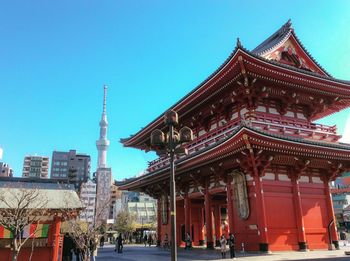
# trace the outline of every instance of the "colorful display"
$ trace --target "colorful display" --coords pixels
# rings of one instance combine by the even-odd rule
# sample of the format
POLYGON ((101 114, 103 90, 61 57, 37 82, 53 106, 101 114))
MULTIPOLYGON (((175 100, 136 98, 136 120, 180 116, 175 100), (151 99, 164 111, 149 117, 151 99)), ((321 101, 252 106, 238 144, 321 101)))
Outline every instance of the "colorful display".
MULTIPOLYGON (((26 226, 25 226, 22 232, 22 238, 29 238, 27 237, 34 238, 47 238, 48 236, 50 225, 51 224, 31 224, 26 226)), ((0 226, 0 238, 13 238, 13 234, 7 229, 2 226, 0 226)))

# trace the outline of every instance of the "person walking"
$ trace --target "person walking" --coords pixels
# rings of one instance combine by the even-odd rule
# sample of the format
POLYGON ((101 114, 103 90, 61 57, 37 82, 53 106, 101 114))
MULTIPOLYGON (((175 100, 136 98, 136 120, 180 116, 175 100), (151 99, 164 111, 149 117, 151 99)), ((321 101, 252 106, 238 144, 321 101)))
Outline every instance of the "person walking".
POLYGON ((123 239, 121 234, 120 233, 117 239, 118 251, 118 253, 122 253, 123 249, 123 239))
POLYGON ((91 238, 89 244, 90 256, 92 261, 95 261, 96 259, 97 253, 98 237, 94 237, 96 238, 91 238))
POLYGON ((226 258, 226 252, 227 248, 226 247, 227 241, 224 235, 222 235, 220 240, 221 250, 222 259, 226 258))
POLYGON ((230 232, 229 236, 228 243, 230 251, 230 258, 236 259, 235 258, 235 238, 232 232, 231 234, 230 232))
POLYGON ((81 251, 80 247, 76 244, 75 243, 74 253, 76 257, 76 261, 81 261, 81 251))
POLYGON ((189 249, 187 250, 191 249, 191 238, 189 233, 186 233, 185 242, 185 249, 189 249))
POLYGON ((148 239, 148 244, 150 248, 151 246, 153 242, 152 243, 153 239, 151 234, 149 234, 147 241, 148 239))
POLYGON ((117 252, 117 250, 119 254, 119 249, 118 236, 115 238, 115 245, 114 252, 117 252))
POLYGON ((72 261, 72 255, 73 255, 72 251, 74 248, 74 242, 73 240, 67 232, 64 236, 63 242, 62 257, 62 261, 72 261))
POLYGON ((105 240, 104 237, 104 235, 102 235, 100 239, 100 247, 103 248, 105 240))
POLYGON ((169 243, 168 234, 166 233, 164 238, 163 245, 164 249, 169 249, 169 243))
POLYGON ((143 239, 144 241, 145 248, 147 245, 147 238, 148 240, 147 234, 145 234, 143 239))

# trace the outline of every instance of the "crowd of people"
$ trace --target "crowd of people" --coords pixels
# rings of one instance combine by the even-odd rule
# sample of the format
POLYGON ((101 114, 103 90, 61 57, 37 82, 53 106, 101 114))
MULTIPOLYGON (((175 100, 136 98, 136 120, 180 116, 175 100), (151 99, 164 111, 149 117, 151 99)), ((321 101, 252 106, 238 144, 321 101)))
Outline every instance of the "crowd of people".
POLYGON ((63 240, 62 255, 62 261, 73 261, 73 253, 75 256, 75 260, 77 261, 81 261, 86 254, 91 257, 93 261, 97 255, 97 247, 98 239, 96 238, 90 238, 90 239, 83 235, 79 240, 80 244, 77 244, 77 243, 69 233, 65 233, 63 240), (85 252, 88 251, 88 253, 85 252))
MULTIPOLYGON (((222 235, 219 241, 220 243, 220 250, 222 259, 226 258, 226 254, 229 250, 230 254, 230 258, 236 259, 235 250, 235 239, 234 234, 230 233, 228 238, 226 239, 225 235, 222 235)), ((192 247, 192 242, 191 237, 189 233, 186 233, 184 243, 185 241, 185 250, 190 250, 192 247)), ((163 248, 165 249, 169 249, 169 240, 167 232, 164 237, 163 244, 163 248)))
POLYGON ((230 253, 230 258, 234 258, 235 260, 235 238, 233 234, 231 232, 228 239, 227 240, 223 234, 220 239, 220 243, 221 255, 223 259, 226 258, 227 246, 228 245, 230 253))
MULTIPOLYGON (((86 253, 84 252, 88 251, 88 256, 90 256, 91 260, 95 260, 97 253, 98 237, 91 239, 84 238, 86 247, 83 248, 78 246, 72 237, 66 232, 63 239, 62 261, 73 261, 73 253, 75 256, 77 261, 81 261, 86 253)), ((222 259, 226 258, 226 254, 229 250, 230 254, 230 258, 235 259, 235 239, 234 235, 230 232, 228 239, 223 234, 219 240, 220 244, 220 250, 222 259)), ((149 246, 153 245, 157 240, 156 235, 151 233, 145 233, 142 239, 145 246, 149 246)), ((121 233, 115 238, 115 252, 119 253, 123 252, 124 239, 121 233)), ((192 247, 192 242, 190 234, 186 233, 184 241, 185 241, 185 250, 190 250, 192 247)), ((162 245, 163 249, 170 249, 170 244, 168 234, 166 233, 163 240, 162 245)), ((99 246, 102 248, 105 242, 105 237, 100 235, 99 240, 99 246)), ((133 241, 129 237, 130 242, 133 241)))

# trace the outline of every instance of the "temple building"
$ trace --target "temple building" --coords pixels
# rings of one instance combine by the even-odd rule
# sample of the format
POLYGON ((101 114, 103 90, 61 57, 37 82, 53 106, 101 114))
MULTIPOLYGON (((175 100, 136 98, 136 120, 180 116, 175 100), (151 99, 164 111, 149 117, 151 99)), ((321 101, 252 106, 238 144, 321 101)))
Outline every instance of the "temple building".
POLYGON ((20 236, 16 237, 18 241, 23 243, 18 256, 18 261, 37 260, 35 261, 62 260, 62 249, 63 236, 60 232, 62 222, 75 217, 83 207, 76 192, 71 184, 61 184, 54 180, 49 179, 0 177, 0 247, 0 260, 14 260, 12 255, 13 251, 13 241, 16 229, 20 229, 16 226, 22 227, 20 236), (12 223, 12 230, 8 228, 12 223), (4 220, 10 221, 5 223, 4 220))
MULTIPOLYGON (((350 144, 341 143, 336 127, 318 124, 314 121, 342 110, 350 106, 350 82, 334 78, 311 56, 296 35, 289 21, 252 51, 244 48, 238 39, 236 47, 227 59, 215 72, 169 109, 176 111, 179 116, 179 127, 190 126, 194 132, 194 140, 186 144, 189 154, 176 157, 176 218, 177 244, 181 246, 185 233, 190 233, 195 245, 205 244, 211 249, 222 234, 235 233, 238 250, 244 244, 246 251, 266 251, 327 249, 332 243, 338 248, 338 240, 329 182, 350 169, 350 144)), ((161 157, 149 163, 147 174, 120 183, 120 189, 144 192, 158 199, 158 234, 161 242, 166 232, 170 236, 169 190, 169 157, 161 157)), ((149 142, 153 129, 167 130, 161 115, 129 138, 120 140, 124 146, 148 151, 154 149, 149 142)))

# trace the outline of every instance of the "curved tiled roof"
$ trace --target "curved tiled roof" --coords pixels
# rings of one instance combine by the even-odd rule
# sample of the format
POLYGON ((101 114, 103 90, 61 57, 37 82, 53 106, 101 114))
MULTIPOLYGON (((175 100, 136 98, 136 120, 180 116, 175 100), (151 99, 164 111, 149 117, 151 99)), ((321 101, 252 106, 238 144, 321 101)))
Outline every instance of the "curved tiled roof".
POLYGON ((279 44, 288 38, 292 30, 291 24, 291 20, 289 19, 283 26, 255 48, 251 51, 257 55, 261 55, 268 51, 272 50, 275 46, 279 44))
POLYGON ((260 56, 265 53, 268 52, 273 49, 278 45, 282 43, 287 40, 290 36, 292 34, 295 38, 300 46, 303 50, 305 52, 321 71, 323 71, 327 76, 332 77, 312 56, 307 50, 296 35, 292 27, 291 19, 289 19, 283 26, 263 42, 250 52, 256 54, 260 56))
MULTIPOLYGON (((350 152, 350 144, 338 143, 331 143, 319 141, 315 141, 302 138, 286 136, 285 135, 275 134, 257 129, 246 125, 243 121, 242 124, 228 136, 214 144, 211 145, 202 150, 196 152, 178 160, 175 162, 178 164, 186 160, 188 160, 205 152, 219 146, 226 141, 230 139, 243 129, 246 129, 253 132, 266 136, 273 138, 281 139, 281 140, 294 142, 304 144, 316 146, 333 149, 345 150, 350 152)), ((122 181, 117 181, 115 182, 117 186, 123 186, 135 181, 152 176, 156 174, 164 171, 170 167, 165 165, 164 167, 148 173, 142 176, 132 178, 122 181)))
POLYGON ((243 47, 239 48, 245 51, 245 52, 254 57, 260 60, 271 64, 276 65, 282 68, 286 68, 286 69, 301 73, 308 75, 317 77, 321 79, 329 80, 329 81, 341 83, 346 84, 350 84, 350 81, 346 80, 343 80, 332 77, 327 76, 323 75, 310 71, 309 71, 302 69, 286 64, 281 63, 276 61, 267 59, 262 56, 259 55, 248 50, 243 47))
MULTIPOLYGON (((227 59, 210 75, 192 90, 181 99, 170 107, 167 111, 173 108, 182 102, 187 98, 197 91, 226 66, 239 50, 240 50, 255 58, 267 63, 283 68, 300 73, 316 77, 322 79, 343 84, 350 84, 350 81, 340 80, 332 77, 318 64, 304 47, 300 41, 295 34, 293 29, 291 26, 291 22, 289 19, 280 29, 259 45, 254 49, 250 51, 243 47, 238 38, 236 46, 227 59), (276 61, 271 60, 264 58, 261 54, 269 50, 283 41, 291 35, 289 34, 293 34, 298 43, 304 51, 312 60, 327 76, 315 72, 309 71, 285 64, 280 63, 276 61)), ((158 121, 162 118, 165 112, 156 118, 145 127, 133 135, 129 135, 131 137, 119 139, 121 143, 125 143, 142 132, 146 128, 158 121)))

